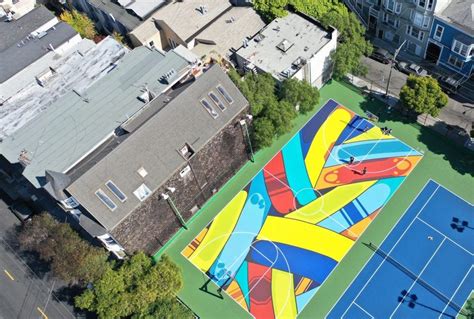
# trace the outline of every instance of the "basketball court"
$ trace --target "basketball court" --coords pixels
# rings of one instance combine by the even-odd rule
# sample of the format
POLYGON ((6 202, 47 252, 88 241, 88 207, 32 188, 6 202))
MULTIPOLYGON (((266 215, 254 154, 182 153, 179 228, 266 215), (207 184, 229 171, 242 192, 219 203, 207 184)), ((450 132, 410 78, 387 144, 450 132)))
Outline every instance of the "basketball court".
POLYGON ((182 253, 191 263, 203 272, 255 318, 295 318, 312 298, 322 284, 422 158, 422 154, 389 134, 385 134, 373 123, 359 116, 333 100, 329 100, 302 128, 189 244, 182 253))
POLYGON ((327 318, 456 318, 474 288, 474 268, 473 264, 474 242, 474 206, 434 181, 430 180, 379 247, 369 243, 364 243, 375 252, 370 259, 330 312, 327 318))

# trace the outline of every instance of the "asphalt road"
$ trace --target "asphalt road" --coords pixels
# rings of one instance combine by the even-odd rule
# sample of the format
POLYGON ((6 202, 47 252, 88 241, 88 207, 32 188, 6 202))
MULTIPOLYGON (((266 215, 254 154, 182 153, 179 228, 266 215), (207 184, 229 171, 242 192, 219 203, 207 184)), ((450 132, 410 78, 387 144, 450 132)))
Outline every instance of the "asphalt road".
MULTIPOLYGON (((444 107, 438 117, 447 124, 458 126, 469 132, 471 127, 474 122, 474 88, 469 87, 470 83, 466 83, 459 91, 459 94, 449 97, 448 105, 444 107)), ((363 62, 368 68, 368 73, 365 77, 375 85, 384 89, 385 89, 387 84, 390 69, 390 65, 385 65, 367 57, 363 57, 363 62)), ((393 68, 389 91, 397 96, 398 96, 401 89, 406 82, 407 75, 406 75, 393 68)))
POLYGON ((20 223, 16 218, 9 210, 7 205, 4 201, 0 200, 0 307, 0 318, 11 319, 35 319, 39 318, 46 319, 62 319, 75 318, 72 312, 72 308, 64 303, 57 301, 51 293, 55 287, 55 282, 47 279, 41 279, 35 275, 17 254, 13 251, 5 240, 7 232, 20 223))

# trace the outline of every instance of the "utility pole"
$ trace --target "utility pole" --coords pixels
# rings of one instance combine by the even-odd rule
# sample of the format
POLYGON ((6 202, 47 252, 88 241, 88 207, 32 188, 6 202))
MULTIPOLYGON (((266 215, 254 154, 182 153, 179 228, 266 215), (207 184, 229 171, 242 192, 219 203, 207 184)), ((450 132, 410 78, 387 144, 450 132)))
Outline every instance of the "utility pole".
MULTIPOLYGON (((247 123, 245 119, 241 119, 243 120, 240 120, 240 124, 243 130, 245 138, 246 138, 250 153, 250 158, 251 162, 255 162, 253 149, 252 145, 248 129, 247 123)), ((251 119, 251 115, 248 115, 249 119, 251 119)))
POLYGON ((166 200, 170 206, 173 212, 179 221, 183 228, 187 230, 186 222, 184 220, 181 214, 176 206, 173 201, 170 195, 168 194, 173 193, 174 193, 176 189, 173 187, 167 187, 167 192, 163 193, 160 195, 162 199, 166 200))
POLYGON ((389 87, 392 73, 393 66, 396 59, 396 58, 401 50, 406 41, 405 39, 402 44, 397 48, 394 54, 393 59, 391 59, 389 76, 388 78, 385 95, 384 97, 387 98, 388 96, 389 87))

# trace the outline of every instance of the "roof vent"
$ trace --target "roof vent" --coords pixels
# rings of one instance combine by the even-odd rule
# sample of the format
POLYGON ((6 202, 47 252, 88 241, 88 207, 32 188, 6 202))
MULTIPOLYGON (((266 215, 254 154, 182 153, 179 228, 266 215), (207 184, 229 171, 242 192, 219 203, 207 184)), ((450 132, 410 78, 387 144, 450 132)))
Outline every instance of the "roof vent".
POLYGON ((146 85, 142 92, 142 94, 137 97, 139 100, 145 103, 147 103, 153 99, 155 98, 155 94, 151 91, 149 90, 147 86, 146 85))
POLYGON ((165 73, 162 78, 166 83, 170 84, 172 80, 176 77, 177 73, 175 69, 173 67, 172 69, 165 73))
POLYGON ((286 39, 283 39, 276 47, 282 51, 283 52, 287 52, 294 44, 286 39))
POLYGON ((40 39, 47 35, 47 32, 45 31, 41 31, 43 32, 39 32, 36 36, 39 40, 40 39))
POLYGON ((201 15, 205 15, 208 11, 207 6, 203 5, 199 5, 199 8, 197 8, 197 11, 200 12, 201 15))
POLYGON ((28 151, 25 149, 23 149, 20 153, 18 159, 19 162, 25 167, 31 163, 31 160, 28 155, 28 151))

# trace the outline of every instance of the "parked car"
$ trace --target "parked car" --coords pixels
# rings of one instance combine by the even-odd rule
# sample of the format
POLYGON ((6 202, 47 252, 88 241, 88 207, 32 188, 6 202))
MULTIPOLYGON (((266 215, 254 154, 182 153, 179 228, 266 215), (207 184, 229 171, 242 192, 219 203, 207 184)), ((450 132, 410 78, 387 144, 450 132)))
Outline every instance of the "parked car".
POLYGON ((20 221, 24 223, 30 220, 30 219, 33 214, 33 210, 29 207, 27 203, 23 201, 16 201, 12 203, 12 204, 9 208, 16 216, 20 221))
POLYGON ((441 88, 448 94, 456 94, 460 86, 460 82, 451 77, 447 76, 440 76, 442 77, 438 78, 438 82, 441 88))
POLYGON ((392 58, 392 57, 388 51, 384 49, 380 48, 376 48, 370 57, 373 59, 385 64, 389 64, 392 58))
POLYGON ((402 62, 397 63, 396 67, 399 71, 408 75, 413 74, 413 75, 422 76, 428 76, 428 72, 420 66, 414 63, 409 64, 406 62, 400 61, 402 62))

